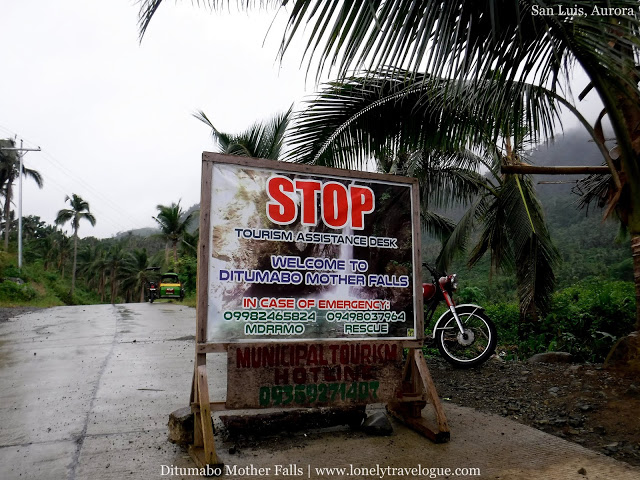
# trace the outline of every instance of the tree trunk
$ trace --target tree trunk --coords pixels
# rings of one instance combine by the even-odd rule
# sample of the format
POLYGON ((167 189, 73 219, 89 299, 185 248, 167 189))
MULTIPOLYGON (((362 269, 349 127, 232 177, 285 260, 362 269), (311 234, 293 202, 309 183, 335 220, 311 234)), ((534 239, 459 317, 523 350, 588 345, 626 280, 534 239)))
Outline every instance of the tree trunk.
POLYGON ((115 269, 111 274, 111 303, 114 304, 115 302, 116 283, 115 274, 115 269))
POLYGON ((4 251, 8 252, 9 239, 10 223, 10 206, 12 194, 12 186, 13 178, 10 176, 7 180, 6 195, 5 199, 4 212, 5 230, 4 228, 4 251))
POLYGON ((177 274, 177 265, 178 261, 177 250, 177 240, 174 240, 173 243, 173 247, 174 265, 174 270, 177 274))
POLYGON ((100 293, 100 297, 101 303, 104 303, 105 291, 105 284, 106 279, 105 270, 102 270, 101 272, 99 289, 100 293))
POLYGON ((636 301, 636 319, 635 330, 640 332, 640 235, 633 235, 631 239, 631 244, 633 263, 634 281, 635 285, 636 301))
POLYGON ((72 270, 71 291, 71 296, 73 296, 75 288, 76 273, 77 263, 77 239, 78 241, 77 229, 75 229, 74 232, 74 249, 73 266, 72 270))

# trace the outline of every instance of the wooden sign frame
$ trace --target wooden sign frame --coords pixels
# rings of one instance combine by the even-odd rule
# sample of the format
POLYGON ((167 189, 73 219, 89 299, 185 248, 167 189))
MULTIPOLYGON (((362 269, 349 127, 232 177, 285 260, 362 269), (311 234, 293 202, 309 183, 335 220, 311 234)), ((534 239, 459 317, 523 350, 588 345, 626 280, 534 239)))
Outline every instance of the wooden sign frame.
MULTIPOLYGON (((434 441, 439 442, 449 441, 449 431, 447 421, 421 350, 424 342, 423 306, 422 297, 420 224, 418 180, 412 178, 297 164, 203 152, 200 215, 200 234, 198 250, 198 263, 195 359, 190 401, 194 417, 194 443, 190 447, 190 454, 200 468, 212 467, 222 465, 216 453, 210 412, 228 410, 226 402, 210 401, 205 357, 209 353, 222 353, 239 344, 235 342, 210 342, 208 337, 209 267, 211 241, 209 237, 211 228, 212 176, 214 165, 220 163, 293 173, 389 182, 411 186, 412 219, 413 231, 413 278, 414 318, 415 325, 414 338, 400 339, 369 338, 365 341, 373 344, 393 342, 402 351, 408 352, 405 363, 403 377, 399 379, 395 398, 388 403, 388 409, 394 416, 434 441), (428 402, 434 407, 437 427, 433 430, 422 417, 421 411, 428 402)), ((339 339, 345 343, 352 343, 363 339, 339 339)), ((314 339, 313 342, 322 342, 324 339, 314 339)), ((337 340, 327 338, 327 342, 337 340)))

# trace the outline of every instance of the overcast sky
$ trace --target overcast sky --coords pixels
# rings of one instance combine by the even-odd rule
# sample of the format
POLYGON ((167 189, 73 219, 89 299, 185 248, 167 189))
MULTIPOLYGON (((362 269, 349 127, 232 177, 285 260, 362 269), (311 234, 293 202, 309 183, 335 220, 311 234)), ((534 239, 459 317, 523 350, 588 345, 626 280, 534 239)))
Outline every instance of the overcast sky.
MULTIPOLYGON (((201 153, 214 150, 208 128, 191 115, 202 108, 220 131, 238 132, 300 101, 315 90, 300 69, 301 45, 295 45, 282 64, 275 58, 286 18, 281 13, 268 36, 267 31, 276 12, 250 12, 211 13, 184 0, 176 4, 168 0, 160 7, 141 45, 138 41, 137 18, 138 4, 133 0, 3 0, 0 9, 0 44, 2 48, 2 74, 0 78, 0 138, 12 138, 16 134, 29 147, 41 146, 43 152, 29 152, 24 158, 26 167, 37 169, 44 177, 44 188, 39 191, 31 179, 24 182, 23 215, 37 215, 51 224, 58 210, 65 208, 64 196, 76 193, 88 201, 97 220, 96 226, 81 225, 80 236, 108 237, 120 231, 154 225, 155 206, 180 200, 184 209, 200 201, 201 153)), ((599 107, 582 103, 592 119, 599 107)), ((576 78, 576 94, 585 85, 584 78, 576 78)))

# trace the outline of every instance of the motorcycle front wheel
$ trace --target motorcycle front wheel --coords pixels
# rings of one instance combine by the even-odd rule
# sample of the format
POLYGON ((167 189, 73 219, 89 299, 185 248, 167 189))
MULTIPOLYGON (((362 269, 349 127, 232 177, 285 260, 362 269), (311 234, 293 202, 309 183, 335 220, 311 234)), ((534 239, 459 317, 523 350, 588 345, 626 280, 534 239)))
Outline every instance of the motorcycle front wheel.
POLYGON ((470 368, 483 363, 494 353, 497 341, 497 332, 493 323, 480 308, 469 306, 463 306, 455 308, 465 331, 461 333, 451 311, 442 321, 435 332, 435 338, 438 349, 443 357, 456 368, 470 368))
POLYGON ((154 295, 155 294, 151 293, 149 298, 149 302, 152 303, 154 302, 154 295))

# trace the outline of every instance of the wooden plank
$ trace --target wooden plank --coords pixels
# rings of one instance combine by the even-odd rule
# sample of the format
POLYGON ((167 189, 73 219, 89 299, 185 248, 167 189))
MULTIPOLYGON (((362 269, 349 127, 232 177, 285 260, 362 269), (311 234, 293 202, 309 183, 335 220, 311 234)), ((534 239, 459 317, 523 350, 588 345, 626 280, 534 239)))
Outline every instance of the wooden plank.
POLYGON ((256 168, 270 169, 299 173, 349 178, 354 177, 364 179, 381 181, 389 183, 410 184, 416 182, 416 178, 355 170, 341 169, 312 165, 293 163, 249 157, 243 157, 232 155, 228 155, 210 152, 203 152, 203 161, 207 162, 231 164, 256 168))
MULTIPOLYGON (((191 408, 194 415, 194 435, 193 446, 201 448, 204 444, 204 439, 203 435, 202 426, 201 413, 199 407, 194 409, 194 403, 192 403, 191 408)), ((199 402, 199 385, 197 373, 197 366, 194 366, 194 375, 195 379, 194 394, 194 402, 199 402)))
POLYGON ((427 420, 422 417, 415 417, 410 414, 409 410, 409 404, 391 404, 387 409, 392 416, 410 428, 411 428, 435 443, 447 443, 450 439, 450 431, 444 431, 434 432, 429 426, 427 420))
POLYGON ((437 393, 437 391, 434 383, 421 350, 416 349, 412 351, 419 376, 422 380, 425 391, 430 402, 433 406, 435 411, 439 429, 442 432, 447 431, 448 433, 449 429, 445 413, 437 393))
POLYGON ((192 459, 198 468, 201 469, 205 477, 219 477, 224 475, 224 465, 222 464, 213 465, 207 463, 206 458, 206 454, 203 447, 196 447, 190 444, 189 449, 189 454, 192 459))
POLYGON ((204 462, 209 465, 220 465, 215 449, 213 430, 211 422, 211 414, 207 380, 206 365, 197 366, 198 387, 200 410, 200 416, 204 446, 204 462))
POLYGON ((549 174, 553 175, 586 174, 610 174, 611 172, 608 166, 538 166, 522 164, 515 165, 501 165, 501 173, 508 174, 549 174))
POLYGON ((415 328, 414 336, 423 343, 425 338, 423 296, 422 283, 422 265, 420 208, 419 185, 417 178, 412 180, 414 180, 411 191, 412 195, 412 207, 413 249, 413 274, 414 290, 415 328))
POLYGON ((208 299, 210 240, 211 188, 213 165, 205 160, 203 155, 201 186, 200 220, 199 229, 197 282, 196 329, 196 343, 203 343, 207 342, 208 307, 208 299))
MULTIPOLYGON (((225 411, 228 410, 226 406, 226 403, 222 401, 210 401, 210 408, 211 412, 225 411)), ((192 411, 196 412, 200 412, 200 407, 198 403, 192 403, 191 405, 192 411)))

